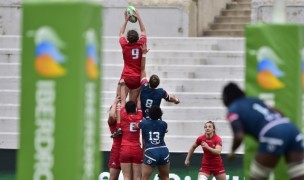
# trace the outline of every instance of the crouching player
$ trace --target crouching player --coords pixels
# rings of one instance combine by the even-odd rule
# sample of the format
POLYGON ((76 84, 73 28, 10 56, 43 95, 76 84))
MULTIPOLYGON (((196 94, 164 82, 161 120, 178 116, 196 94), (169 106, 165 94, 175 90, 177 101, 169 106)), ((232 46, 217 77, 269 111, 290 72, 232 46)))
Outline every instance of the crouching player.
POLYGON ((228 108, 227 118, 231 125, 233 132, 233 144, 230 156, 232 156, 243 140, 245 134, 253 136, 259 144, 259 147, 250 167, 250 178, 253 180, 262 180, 267 179, 282 156, 284 156, 287 164, 289 178, 292 180, 304 180, 304 149, 303 136, 298 128, 294 124, 290 122, 288 118, 284 117, 279 113, 265 105, 261 100, 256 98, 246 97, 245 93, 234 83, 229 83, 224 87, 222 97, 224 105, 228 108))

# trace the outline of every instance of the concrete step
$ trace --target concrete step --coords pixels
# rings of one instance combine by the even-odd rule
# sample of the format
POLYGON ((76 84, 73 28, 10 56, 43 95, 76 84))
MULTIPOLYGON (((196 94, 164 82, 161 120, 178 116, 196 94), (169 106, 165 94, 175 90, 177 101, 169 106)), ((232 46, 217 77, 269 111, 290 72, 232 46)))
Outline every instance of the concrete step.
MULTIPOLYGON (((164 100, 162 100, 161 107, 168 106, 176 107, 177 108, 180 106, 184 106, 189 107, 193 106, 208 107, 214 107, 219 106, 219 107, 223 106, 220 89, 218 92, 207 93, 201 92, 193 92, 195 93, 187 92, 177 92, 167 91, 168 94, 172 96, 173 95, 177 96, 181 102, 177 105, 168 102, 164 100)), ((115 95, 116 91, 103 91, 102 96, 102 100, 103 106, 110 107, 110 106, 113 102, 115 95)), ((1 99, 2 95, 6 95, 11 96, 10 94, 6 93, 1 93, 1 90, 0 92, 0 97, 1 99)), ((14 99, 14 101, 12 103, 16 101, 14 99)))
POLYGON ((227 10, 222 10, 221 13, 223 16, 229 16, 227 17, 232 16, 238 16, 238 17, 242 16, 246 16, 250 17, 251 15, 251 10, 243 10, 231 9, 233 10, 229 9, 227 10))
MULTIPOLYGON (((162 109, 164 114, 163 115, 163 119, 169 121, 173 119, 174 120, 180 120, 180 121, 188 119, 195 120, 209 120, 207 119, 216 120, 222 120, 225 118, 226 110, 223 106, 209 107, 204 107, 196 106, 198 107, 193 107, 181 106, 178 105, 174 106, 163 106, 162 109)), ((0 104, 0 110, 1 118, 15 118, 19 117, 19 104, 0 104)), ((108 117, 108 114, 109 106, 102 106, 101 109, 101 117, 108 117)))
POLYGON ((210 23, 210 28, 215 30, 216 29, 218 30, 223 29, 221 30, 228 29, 244 29, 247 24, 243 23, 212 23, 211 25, 210 23))
MULTIPOLYGON (((222 88, 227 82, 234 81, 237 83, 242 84, 243 82, 243 78, 237 79, 231 79, 223 77, 224 78, 214 79, 170 79, 164 79, 160 77, 161 81, 160 86, 169 92, 203 92, 207 93, 212 92, 217 92, 221 91, 222 88)), ((103 82, 107 86, 103 86, 103 90, 108 91, 112 91, 116 89, 118 78, 105 78, 104 77, 103 82)))
MULTIPOLYGON (((171 134, 183 136, 196 136, 202 134, 204 131, 204 123, 208 122, 204 120, 194 121, 189 120, 177 121, 169 121, 163 120, 167 122, 168 126, 168 130, 171 134)), ((232 132, 229 124, 228 121, 224 120, 218 120, 213 122, 215 122, 216 129, 216 133, 221 136, 232 136, 232 132)), ((110 136, 111 135, 107 122, 106 118, 101 124, 101 127, 103 134, 107 134, 110 136)))
MULTIPOLYGON (((195 136, 203 133, 204 131, 204 123, 208 122, 207 121, 199 120, 194 121, 186 119, 187 120, 180 121, 176 121, 172 120, 168 121, 164 119, 168 124, 168 129, 171 134, 175 134, 176 135, 178 134, 182 136, 195 136)), ((0 124, 1 122, 0 131, 2 133, 11 133, 15 132, 15 133, 19 132, 19 119, 17 118, 1 118, 0 116, 0 124)), ((215 122, 216 130, 217 128, 216 133, 220 135, 221 136, 225 136, 229 135, 232 136, 232 132, 229 125, 228 121, 224 120, 217 120, 213 122, 215 122)), ((108 135, 112 134, 110 133, 106 117, 104 117, 101 122, 100 127, 103 134, 108 134, 108 135)))
MULTIPOLYGON (((171 152, 186 152, 195 141, 197 137, 203 133, 203 124, 207 121, 203 120, 192 121, 186 120, 181 121, 166 121, 168 124, 168 128, 169 132, 166 135, 166 141, 167 145, 170 149, 171 152), (181 142, 186 142, 180 147, 181 142), (176 141, 177 138, 180 141, 176 141)), ((5 118, 1 117, 0 120, 1 124, 0 129, 0 137, 1 141, 0 146, 1 149, 5 148, 6 149, 14 149, 18 148, 19 136, 19 132, 18 128, 19 126, 19 122, 18 118, 5 118)), ((214 120, 217 130, 217 134, 221 135, 223 142, 223 153, 228 153, 230 149, 232 137, 231 135, 231 131, 227 122, 223 120, 214 120)), ((109 151, 111 147, 112 141, 110 137, 110 132, 107 127, 105 119, 102 124, 101 140, 102 144, 101 145, 101 150, 109 151)), ((243 151, 242 147, 237 152, 241 152, 243 151)))
MULTIPOLYGON (((191 58, 195 58, 208 59, 208 61, 234 61, 235 58, 239 58, 243 59, 244 55, 244 51, 243 50, 237 51, 205 51, 177 50, 173 51, 163 50, 165 51, 159 50, 150 50, 152 51, 148 53, 147 58, 147 62, 151 57, 151 59, 155 59, 162 58, 160 59, 170 58, 168 59, 177 58, 184 58, 188 59, 191 58)), ((8 62, 13 63, 17 63, 20 61, 20 57, 21 53, 19 49, 0 49, 0 63, 4 63, 8 62)), ((103 62, 108 63, 121 62, 123 58, 122 59, 122 55, 121 50, 105 50, 103 53, 103 62)), ((235 43, 231 42, 230 44, 231 46, 235 45, 235 43)))
MULTIPOLYGON (((163 65, 163 66, 152 64, 151 66, 149 63, 146 67, 147 74, 159 74, 159 76, 166 78, 192 78, 190 79, 199 78, 220 78, 224 76, 228 78, 237 78, 243 76, 243 72, 244 66, 242 65, 163 65)), ((0 63, 0 76, 19 76, 20 64, 18 63, 0 63)), ((104 77, 117 77, 121 73, 123 68, 123 64, 104 64, 103 69, 103 73, 104 77)))
MULTIPOLYGON (((176 58, 174 57, 183 58, 203 58, 213 60, 215 59, 220 60, 218 59, 229 61, 232 59, 237 58, 242 58, 243 60, 244 55, 244 51, 186 51, 188 50, 165 51, 157 50, 153 51, 151 50, 147 56, 147 60, 148 62, 150 57, 151 59, 162 58, 176 58)), ((103 57, 107 63, 109 59, 121 59, 122 61, 122 54, 120 50, 110 50, 106 52, 105 52, 103 57)))
POLYGON ((241 2, 236 2, 238 3, 233 2, 232 3, 228 3, 226 7, 227 9, 231 9, 246 10, 251 10, 251 3, 243 2, 245 3, 241 2))
POLYGON ((15 118, 19 117, 19 104, 0 104, 0 114, 1 114, 0 118, 9 118, 7 119, 15 118))
MULTIPOLYGON (((221 65, 169 65, 159 66, 151 65, 146 65, 146 72, 148 76, 154 74, 156 74, 162 78, 181 78, 183 79, 188 78, 192 79, 203 78, 221 78, 223 77, 232 79, 242 77, 244 76, 244 66, 234 65, 231 66, 221 65)), ((104 77, 119 77, 123 69, 123 65, 108 64, 104 66, 104 77)), ((0 69, 2 69, 1 64, 0 69)), ((10 71, 6 72, 9 73, 10 71)))
MULTIPOLYGON (((199 134, 195 136, 187 136, 171 135, 170 131, 166 134, 165 139, 165 141, 168 148, 169 148, 170 152, 187 152, 196 140, 201 134, 199 134)), ((225 154, 230 153, 232 141, 232 137, 230 136, 221 136, 223 144, 222 149, 222 153, 225 154)), ((112 139, 107 135, 102 135, 102 144, 101 146, 103 151, 109 151, 112 144, 112 139)), ((242 145, 236 152, 237 153, 242 153, 244 148, 242 145)), ((202 153, 202 149, 200 148, 196 148, 195 153, 202 153)))
POLYGON ((20 49, 21 47, 21 40, 20 36, 14 35, 0 35, 0 49, 3 48, 13 48, 20 49))
MULTIPOLYGON (((166 144, 171 152, 187 152, 191 146, 196 140, 196 138, 200 135, 196 136, 184 136, 184 137, 172 135, 171 136, 170 131, 166 136, 165 138, 166 144)), ((0 149, 18 149, 19 147, 19 133, 0 133, 0 137, 1 141, 0 145, 0 149)), ((101 141, 100 150, 103 151, 110 151, 112 144, 112 138, 109 137, 108 134, 101 134, 101 141)), ((222 153, 225 154, 229 153, 231 148, 232 141, 232 137, 230 136, 222 136, 223 146, 222 153)), ((243 145, 235 152, 238 153, 243 153, 244 149, 243 145)), ((195 151, 195 153, 202 153, 202 149, 198 147, 195 151)))
POLYGON ((0 63, 18 63, 20 60, 21 53, 20 49, 4 48, 5 49, 0 49, 0 63))
POLYGON ((15 76, 11 77, 0 77, 0 81, 1 87, 0 85, 0 90, 12 90, 14 91, 19 90, 20 86, 19 87, 20 83, 19 80, 19 76, 15 76))
MULTIPOLYGON (((174 106, 162 106, 163 115, 163 119, 169 122, 170 121, 176 121, 199 120, 203 121, 212 120, 221 120, 225 119, 226 113, 227 112, 224 106, 208 107, 202 107, 198 106, 194 107, 190 107, 178 105, 174 106)), ((102 112, 101 117, 108 117, 108 112, 109 106, 105 106, 107 107, 102 107, 102 112)), ((11 117, 15 117, 13 116, 8 116, 11 117)))
MULTIPOLYGON (((213 59, 206 57, 199 58, 197 57, 188 57, 190 58, 184 57, 167 57, 161 58, 151 58, 147 59, 146 64, 147 65, 171 65, 175 64, 184 65, 244 65, 244 58, 242 57, 229 58, 229 60, 222 58, 211 58, 213 59)), ((118 60, 114 60, 112 63, 122 63, 120 62, 123 60, 119 59, 119 62, 115 62, 118 60)), ((112 62, 108 62, 108 59, 105 59, 105 63, 110 63, 112 62)))
MULTIPOLYGON (((221 95, 220 91, 218 92, 209 93, 199 92, 194 93, 188 92, 167 92, 168 94, 172 96, 173 95, 177 96, 181 102, 178 106, 199 106, 203 107, 216 106, 222 106, 222 102, 221 95)), ((1 104, 19 104, 20 100, 20 91, 18 90, 1 90, 0 93, 1 104)), ((101 93, 102 97, 101 98, 103 105, 103 106, 107 106, 110 107, 110 106, 113 102, 116 93, 113 89, 113 91, 102 91, 101 93)), ((162 100, 161 106, 175 106, 177 105, 164 101, 166 100, 162 100)))
MULTIPOLYGON (((174 50, 178 49, 187 50, 234 50, 239 51, 237 50, 242 50, 243 45, 242 40, 236 39, 215 38, 197 37, 148 37, 148 47, 152 50, 174 50), (241 44, 237 46, 231 46, 229 45, 231 41, 237 41, 241 44)), ((0 49, 21 49, 21 37, 12 35, 0 35, 0 49)), ((119 42, 119 36, 104 36, 102 40, 103 44, 102 47, 104 50, 109 49, 121 49, 119 42)))
POLYGON ((19 73, 20 69, 20 64, 18 63, 0 63, 0 77, 11 76, 19 76, 20 74, 19 75, 20 71, 19 73))
MULTIPOLYGON (((178 79, 172 78, 168 79, 164 79, 160 76, 161 82, 159 87, 163 87, 165 89, 169 92, 206 92, 204 93, 212 92, 216 92, 220 91, 225 84, 231 81, 233 81, 240 84, 240 86, 243 82, 243 78, 234 79, 230 79, 225 77, 217 79, 178 79)), ((20 85, 19 81, 19 77, 15 76, 13 77, 0 77, 0 90, 18 90, 20 85)), ((115 91, 119 77, 118 75, 117 77, 113 78, 106 77, 102 78, 104 86, 102 87, 103 91, 115 91)))
MULTIPOLYGON (((0 103, 3 104, 19 104, 20 91, 18 90, 0 90, 0 100, 1 98, 0 103)), ((0 125, 1 123, 1 117, 0 119, 0 125)), ((0 131, 1 133, 1 129, 0 131)))
POLYGON ((222 16, 216 16, 214 22, 217 23, 240 23, 245 24, 250 22, 251 21, 250 17, 242 16, 228 16, 230 17, 222 16))
MULTIPOLYGON (((157 74, 159 76, 163 78, 188 78, 192 79, 203 78, 221 78, 223 77, 232 79, 242 77, 244 76, 244 66, 240 65, 231 65, 233 66, 227 65, 166 65, 160 66, 150 65, 146 65, 146 71, 147 75, 157 74)), ((0 63, 0 77, 11 76, 18 76, 20 73, 20 63, 0 63)), ((103 67, 103 77, 120 77, 123 68, 123 64, 105 64, 103 67)))
MULTIPOLYGON (((154 50, 179 50, 177 49, 186 50, 233 50, 231 47, 225 45, 226 40, 224 39, 215 38, 195 37, 162 37, 148 37, 147 43, 149 49, 154 50)), ((121 49, 121 47, 118 41, 118 37, 107 37, 102 40, 104 40, 103 47, 105 49, 121 49)), ((235 49, 236 51, 238 47, 234 47, 234 51, 235 49)))
POLYGON ((15 118, 14 116, 14 118, 4 117, 0 117, 0 125, 1 123, 0 129, 0 133, 15 133, 19 132, 19 118, 15 118))
POLYGON ((233 2, 240 3, 251 3, 253 1, 251 0, 233 0, 233 2))
MULTIPOLYGON (((197 136, 189 136, 183 137, 175 136, 171 136, 170 133, 166 136, 165 142, 166 140, 166 144, 171 152, 187 152, 196 140, 199 135, 197 136)), ((226 154, 230 153, 231 149, 232 140, 233 140, 231 136, 222 136, 222 154, 226 154)), ((238 153, 243 153, 244 151, 244 147, 242 146, 235 152, 238 153)), ((200 147, 195 150, 195 153, 202 153, 202 149, 200 147)))
POLYGON ((219 29, 221 30, 208 30, 204 32, 204 35, 209 36, 216 36, 218 37, 223 36, 228 37, 226 36, 235 37, 243 37, 244 35, 244 30, 241 29, 237 30, 233 29, 229 30, 223 30, 219 29))
MULTIPOLYGON (((207 54, 203 57, 151 57, 147 57, 146 65, 170 65, 174 64, 185 65, 243 65, 244 63, 244 59, 243 54, 234 56, 235 57, 229 57, 234 55, 231 54, 227 55, 227 58, 219 57, 218 58, 214 57, 208 57, 209 55, 207 54)), ((19 54, 17 55, 8 55, 3 54, 2 58, 0 57, 0 63, 19 63, 19 58, 20 60, 19 54)), ((106 53, 104 54, 103 63, 106 64, 119 64, 123 62, 123 60, 119 58, 111 59, 111 57, 110 59, 111 53, 106 53)), ((224 56, 224 54, 220 54, 216 55, 217 54, 209 56, 224 56)), ((0 55, 1 57, 1 49, 0 51, 0 55)), ((119 55, 115 53, 117 57, 119 55)))
POLYGON ((18 149, 19 147, 19 133, 17 132, 10 133, 6 133, 0 132, 0 137, 1 141, 0 145, 0 149, 18 149))

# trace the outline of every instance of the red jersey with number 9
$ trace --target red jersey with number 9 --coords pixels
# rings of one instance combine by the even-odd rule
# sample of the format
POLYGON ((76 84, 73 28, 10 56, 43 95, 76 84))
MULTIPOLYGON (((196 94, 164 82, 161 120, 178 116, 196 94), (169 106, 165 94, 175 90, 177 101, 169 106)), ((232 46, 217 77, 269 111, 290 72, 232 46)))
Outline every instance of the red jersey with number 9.
POLYGON ((125 36, 119 38, 121 39, 119 41, 122 48, 123 57, 124 61, 124 66, 122 74, 122 76, 140 76, 141 74, 141 69, 142 51, 141 47, 144 43, 145 45, 147 41, 146 35, 141 35, 139 40, 135 43, 129 44, 125 36))

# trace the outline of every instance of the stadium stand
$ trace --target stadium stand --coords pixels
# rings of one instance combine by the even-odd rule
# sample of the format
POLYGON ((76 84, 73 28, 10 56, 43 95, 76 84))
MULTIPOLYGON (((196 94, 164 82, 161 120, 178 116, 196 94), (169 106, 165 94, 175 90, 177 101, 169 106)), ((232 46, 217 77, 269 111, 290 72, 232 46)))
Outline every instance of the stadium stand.
MULTIPOLYGON (((224 140, 224 154, 229 151, 231 140, 231 133, 228 124, 224 119, 225 110, 222 105, 220 96, 220 92, 223 85, 226 81, 234 80, 242 85, 243 79, 243 38, 189 38, 177 37, 173 38, 157 37, 150 37, 148 45, 151 49, 147 58, 147 74, 151 75, 155 73, 159 75, 161 79, 161 86, 171 94, 177 95, 182 102, 178 105, 172 105, 163 101, 164 119, 168 122, 169 128, 169 132, 167 136, 167 142, 169 147, 172 152, 186 152, 188 148, 193 142, 196 136, 203 132, 203 123, 209 120, 214 120, 218 128, 218 132, 224 140)), ((2 141, 0 148, 18 148, 18 132, 19 82, 20 50, 19 46, 20 36, 1 36, 0 39, 1 44, 6 44, 5 47, 0 47, 0 97, 1 101, 0 106, 0 117, 1 121, 0 132, 0 138, 2 141)), ((115 95, 115 88, 123 65, 121 50, 118 43, 118 37, 112 36, 105 36, 103 39, 103 69, 102 108, 102 139, 101 150, 109 151, 112 142, 106 121, 107 117, 107 111, 115 95)))
MULTIPOLYGON (((231 141, 231 132, 228 124, 224 119, 225 110, 221 102, 220 93, 222 86, 228 81, 233 80, 242 86, 244 74, 244 38, 210 37, 187 37, 193 33, 193 29, 189 28, 189 14, 181 6, 173 7, 171 3, 164 7, 140 7, 142 16, 145 21, 148 34, 148 46, 151 50, 147 57, 147 75, 158 74, 161 79, 161 86, 171 94, 177 95, 182 103, 176 106, 165 102, 162 104, 164 112, 164 119, 169 123, 169 132, 167 136, 167 142, 171 152, 186 152, 196 136, 203 132, 203 123, 209 120, 214 120, 217 126, 219 134, 223 137, 224 143, 223 153, 228 153, 231 141), (155 22, 154 12, 171 19, 155 22), (174 23, 164 26, 164 23, 169 21, 174 23)), ((0 149, 18 149, 18 121, 19 95, 20 91, 19 87, 20 47, 20 0, 0 0, 0 119, 0 149)), ((105 20, 103 39, 103 87, 102 91, 103 103, 101 108, 102 114, 102 141, 101 150, 109 151, 111 142, 110 133, 106 125, 107 110, 114 96, 115 87, 122 68, 122 55, 117 36, 121 21, 112 19, 122 19, 121 13, 127 2, 123 0, 117 1, 117 4, 112 1, 104 1, 105 5, 105 16, 112 16, 111 20, 105 20)), ((264 0, 252 0, 252 21, 256 22, 260 20, 268 22, 269 12, 269 2, 264 0), (264 11, 258 12, 258 7, 264 11)), ((304 18, 302 13, 291 13, 303 8, 304 1, 289 1, 288 17, 293 22, 301 22, 304 18), (299 5, 294 8, 294 4, 299 5)), ((238 152, 243 153, 242 147, 238 152)), ((205 22, 212 21, 214 17, 205 22)), ((194 26, 199 29, 203 27, 194 26)), ((219 13, 221 8, 217 8, 219 13)))

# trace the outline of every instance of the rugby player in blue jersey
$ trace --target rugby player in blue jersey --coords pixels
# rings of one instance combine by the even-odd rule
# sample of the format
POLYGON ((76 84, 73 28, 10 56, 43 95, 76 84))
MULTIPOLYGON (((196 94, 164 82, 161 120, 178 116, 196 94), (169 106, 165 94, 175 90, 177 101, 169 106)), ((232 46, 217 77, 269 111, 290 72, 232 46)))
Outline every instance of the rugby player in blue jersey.
POLYGON ((223 102, 228 109, 227 118, 231 125, 233 132, 233 143, 230 156, 231 157, 242 142, 245 134, 253 136, 258 142, 259 146, 254 159, 251 164, 250 169, 250 178, 254 180, 260 180, 267 179, 277 164, 281 156, 284 156, 287 164, 287 172, 291 180, 304 180, 304 149, 303 136, 298 128, 280 113, 265 105, 261 100, 256 98, 246 97, 245 93, 234 83, 229 83, 224 87, 222 96, 223 102))
POLYGON ((148 113, 149 110, 152 106, 157 105, 155 106, 160 106, 162 99, 164 99, 169 102, 171 102, 175 104, 179 104, 180 103, 179 99, 175 96, 169 96, 169 94, 162 88, 157 88, 160 82, 160 80, 158 76, 154 74, 150 77, 149 81, 148 81, 145 76, 141 81, 141 91, 140 96, 142 108, 143 113, 145 118, 149 118, 148 113))
POLYGON ((156 167, 158 168, 159 172, 159 176, 161 180, 169 180, 169 172, 170 166, 169 155, 169 151, 165 143, 164 138, 167 131, 167 123, 161 119, 163 114, 161 108, 158 106, 152 106, 149 110, 149 119, 144 119, 140 122, 138 126, 142 131, 143 143, 145 147, 144 156, 144 163, 142 167, 142 180, 148 180, 156 167))

